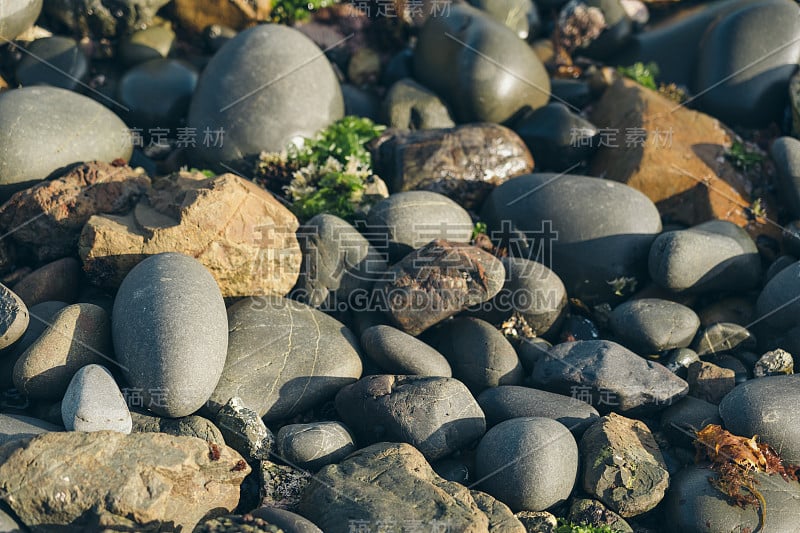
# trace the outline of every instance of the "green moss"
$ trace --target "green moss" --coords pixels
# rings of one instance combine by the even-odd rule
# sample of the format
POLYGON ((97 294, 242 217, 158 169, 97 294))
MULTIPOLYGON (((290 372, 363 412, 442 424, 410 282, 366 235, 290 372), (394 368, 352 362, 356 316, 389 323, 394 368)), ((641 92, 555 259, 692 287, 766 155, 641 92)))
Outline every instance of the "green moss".
POLYGON ((555 531, 557 533, 617 533, 617 531, 606 525, 600 526, 594 526, 586 524, 581 525, 577 525, 567 521, 559 517, 558 522, 558 526, 555 531))
POLYGON ((206 169, 198 169, 193 167, 189 169, 189 172, 194 173, 200 173, 207 177, 208 178, 213 178, 217 175, 214 171, 206 169))
POLYGON ((764 156, 754 150, 750 149, 742 142, 737 140, 733 142, 732 146, 726 151, 726 158, 738 169, 745 171, 752 169, 756 165, 764 161, 764 156))
POLYGON ((601 451, 596 458, 593 465, 594 469, 596 469, 606 462, 606 460, 612 457, 614 452, 612 448, 606 445, 601 451))
POLYGON ((270 19, 272 22, 290 25, 299 22, 305 21, 309 19, 312 12, 336 3, 336 0, 276 0, 270 14, 270 19))
POLYGON ((647 88, 654 90, 658 90, 658 86, 655 80, 659 73, 659 69, 656 63, 652 62, 646 64, 638 62, 628 67, 618 67, 619 73, 635 81, 639 84, 647 88))

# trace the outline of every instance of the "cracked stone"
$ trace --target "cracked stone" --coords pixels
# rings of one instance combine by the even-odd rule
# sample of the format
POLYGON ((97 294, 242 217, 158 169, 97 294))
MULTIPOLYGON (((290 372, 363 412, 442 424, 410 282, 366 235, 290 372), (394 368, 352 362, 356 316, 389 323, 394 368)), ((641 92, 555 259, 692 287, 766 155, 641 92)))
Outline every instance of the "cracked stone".
POLYGON ((269 459, 275 440, 273 435, 256 412, 246 406, 240 397, 232 397, 216 414, 215 420, 223 435, 227 444, 239 452, 250 462, 269 459))

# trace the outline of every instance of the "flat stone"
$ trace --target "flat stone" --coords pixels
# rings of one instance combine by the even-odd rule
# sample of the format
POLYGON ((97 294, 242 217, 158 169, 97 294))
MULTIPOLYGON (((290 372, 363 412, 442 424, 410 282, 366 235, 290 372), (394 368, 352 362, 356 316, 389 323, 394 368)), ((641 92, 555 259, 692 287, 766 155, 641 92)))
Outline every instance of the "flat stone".
POLYGON ((700 324, 697 314, 690 308, 671 301, 645 298, 625 302, 614 309, 611 314, 609 324, 618 341, 633 351, 644 354, 653 354, 666 350, 687 347, 692 341, 700 324))
POLYGON ((400 330, 387 325, 379 324, 368 328, 362 333, 360 341, 363 349, 367 356, 375 362, 383 370, 397 374, 410 375, 452 377, 452 370, 446 358, 439 352, 427 344, 400 330))
POLYGON ((239 487, 250 469, 236 452, 224 446, 210 448, 208 442, 190 437, 177 437, 154 433, 136 433, 128 435, 110 431, 48 433, 23 440, 15 440, 0 447, 0 476, 7 503, 20 519, 29 527, 62 525, 78 529, 100 530, 98 523, 123 525, 140 530, 144 526, 169 524, 189 530, 207 514, 231 512, 239 502, 239 487))
POLYGON ((327 465, 337 463, 355 451, 356 447, 352 437, 345 426, 337 422, 318 422, 303 424, 292 424, 284 426, 277 432, 277 448, 279 457, 284 461, 296 467, 313 472, 327 465))
POLYGON ((688 391, 688 383, 674 375, 662 365, 646 360, 616 343, 604 340, 587 340, 559 344, 555 346, 535 365, 530 380, 535 387, 558 393, 592 400, 591 404, 603 412, 613 410, 628 415, 651 413, 662 409, 686 395, 688 391))
POLYGON ((359 443, 372 443, 384 441, 398 441, 411 443, 429 460, 439 459, 475 441, 483 435, 486 426, 482 411, 464 384, 452 378, 384 375, 367 376, 358 382, 342 389, 336 396, 336 409, 342 420, 353 433, 359 443))
POLYGON ((111 162, 118 159, 129 161, 132 151, 132 144, 127 127, 111 110, 85 96, 63 89, 52 87, 25 87, 0 93, 0 201, 5 201, 15 192, 37 183, 70 164, 96 160, 111 162), (45 147, 59 147, 54 150, 45 147))
POLYGON ((328 315, 295 301, 276 297, 257 297, 242 300, 228 309, 229 340, 225 367, 216 389, 209 400, 209 408, 216 412, 232 397, 237 396, 267 422, 291 417, 307 410, 333 397, 344 386, 353 383, 361 376, 362 368, 357 339, 343 324, 328 315))
POLYGON ((309 137, 343 116, 344 108, 341 89, 331 66, 323 53, 311 40, 295 29, 280 24, 264 24, 242 32, 225 44, 213 57, 202 73, 190 107, 187 125, 200 131, 224 129, 224 142, 210 149, 198 143, 191 156, 196 165, 241 165, 244 159, 258 156, 261 151, 280 152, 300 137, 309 137))
POLYGON ((572 491, 576 481, 578 469, 578 447, 574 437, 563 424, 548 418, 526 417, 507 420, 490 429, 481 440, 476 451, 476 476, 480 481, 480 488, 506 504, 514 511, 541 511, 566 500, 572 491))
POLYGON ((269 193, 248 180, 229 173, 210 178, 201 173, 179 172, 157 180, 145 199, 140 200, 134 209, 123 216, 103 215, 91 217, 82 230, 79 242, 79 252, 87 276, 93 283, 108 288, 116 288, 132 268, 144 259, 160 253, 177 251, 195 258, 209 270, 226 297, 271 294, 286 295, 295 283, 300 269, 301 255, 295 232, 299 224, 295 216, 269 193))
POLYGON ((66 257, 41 266, 14 284, 13 290, 29 308, 46 301, 60 301, 71 303, 76 300, 82 275, 79 261, 71 257, 66 257))
POLYGON ((612 413, 601 418, 584 433, 580 443, 581 461, 584 466, 582 484, 584 490, 600 500, 623 517, 637 516, 656 507, 663 498, 669 485, 669 474, 661 452, 648 427, 642 422, 612 413))
POLYGON ((82 228, 92 215, 103 214, 122 214, 130 210, 145 193, 150 184, 150 180, 141 168, 133 169, 126 165, 117 166, 99 161, 79 165, 57 179, 47 181, 16 193, 0 209, 0 227, 19 245, 31 251, 40 262, 50 261, 75 254, 82 228))
POLYGON ((4 285, 0 284, 0 350, 10 347, 22 337, 27 329, 30 320, 28 310, 26 306, 19 296, 13 292, 4 285))
POLYGON ((485 495, 477 494, 481 505, 467 488, 457 483, 446 481, 435 474, 423 456, 411 445, 399 443, 380 443, 360 450, 338 465, 330 465, 318 473, 305 493, 298 511, 311 520, 327 533, 347 533, 354 519, 373 526, 377 523, 413 521, 432 528, 446 524, 449 529, 466 533, 477 533, 491 530, 498 533, 523 533, 525 529, 503 503, 487 501, 485 495))
POLYGON ((55 313, 47 328, 26 350, 17 361, 14 368, 13 379, 15 387, 28 397, 37 399, 60 400, 66 391, 75 373, 81 368, 89 364, 113 363, 109 318, 103 309, 92 304, 81 303, 68 306, 55 313))
POLYGON ((112 335, 116 357, 130 386, 141 389, 149 410, 162 416, 179 417, 191 414, 205 404, 220 378, 226 358, 228 331, 224 302, 218 286, 211 274, 197 261, 183 254, 167 253, 149 257, 132 269, 121 285, 114 302, 112 326, 112 335))
POLYGON ((62 417, 65 428, 69 431, 83 431, 88 432, 108 430, 127 434, 131 432, 132 424, 131 415, 121 392, 110 372, 104 366, 91 364, 83 367, 75 373, 71 380, 61 404, 62 417))
POLYGON ((56 431, 63 431, 64 428, 46 421, 26 416, 0 413, 0 445, 16 439, 23 439, 47 432, 56 431))
POLYGON ((489 196, 483 206, 481 217, 487 224, 491 235, 507 247, 509 256, 520 257, 540 262, 555 272, 563 282, 569 295, 591 304, 615 299, 631 293, 636 285, 646 279, 646 257, 653 239, 661 230, 661 221, 657 210, 648 198, 634 189, 613 181, 567 174, 534 173, 513 178, 496 188, 489 196))
POLYGON ((408 255, 388 271, 386 280, 377 282, 373 290, 373 296, 385 302, 385 312, 394 325, 409 334, 415 335, 473 305, 479 304, 495 296, 502 287, 505 271, 502 263, 492 255, 474 246, 441 240, 435 240, 408 255))
POLYGON ((522 386, 503 385, 490 388, 482 392, 477 398, 478 403, 485 415, 487 426, 492 427, 509 419, 524 417, 533 417, 548 418, 558 421, 570 430, 578 439, 586 429, 597 420, 599 414, 595 408, 584 402, 573 397, 556 394, 550 392, 522 386))

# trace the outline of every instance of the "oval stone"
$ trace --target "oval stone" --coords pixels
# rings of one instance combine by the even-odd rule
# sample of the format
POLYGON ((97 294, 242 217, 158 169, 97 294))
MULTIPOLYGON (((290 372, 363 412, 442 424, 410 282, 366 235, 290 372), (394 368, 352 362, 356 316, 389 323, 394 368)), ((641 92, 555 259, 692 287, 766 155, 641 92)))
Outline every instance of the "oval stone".
POLYGON ((609 325, 620 343, 637 353, 648 355, 675 348, 685 348, 691 343, 700 325, 700 320, 693 310, 681 304, 667 300, 644 298, 626 302, 615 308, 611 313, 609 325))
POLYGON ((110 372, 103 365, 91 364, 80 369, 73 377, 68 387, 61 405, 61 412, 65 428, 69 431, 115 431, 127 434, 131 432, 132 426, 132 418, 125 400, 118 386, 110 372))
POLYGON ((509 256, 522 257, 542 263, 553 270, 563 281, 568 295, 589 303, 608 300, 630 293, 646 279, 647 255, 652 241, 661 230, 660 216, 653 202, 639 191, 617 182, 597 178, 566 174, 534 173, 513 178, 496 188, 483 204, 482 217, 490 231, 508 247, 509 256))
POLYGON ((406 375, 438 376, 451 377, 452 371, 448 362, 442 354, 428 345, 412 336, 400 330, 387 325, 378 324, 367 328, 361 335, 361 345, 368 356, 382 369, 389 372, 406 375))
POLYGON ((318 422, 305 424, 292 424, 284 426, 278 431, 276 438, 277 449, 281 458, 289 464, 305 470, 315 471, 329 464, 337 463, 356 450, 354 442, 346 427, 337 422, 318 422))
POLYGON ((210 149, 198 142, 192 156, 198 164, 234 164, 250 156, 256 156, 262 151, 280 152, 291 142, 300 137, 308 137, 343 116, 344 106, 341 89, 333 69, 322 51, 309 39, 297 30, 278 24, 264 24, 244 31, 228 42, 214 55, 200 77, 189 111, 188 126, 201 133, 207 129, 224 132, 224 141, 210 149))
POLYGON ((228 322, 230 330, 227 358, 222 376, 209 401, 209 407, 216 412, 232 397, 237 396, 267 422, 291 417, 333 397, 341 388, 356 381, 361 376, 362 366, 356 337, 339 321, 309 306, 289 299, 267 296, 244 299, 228 309, 228 322))
POLYGON ((38 86, 10 90, 0 93, 0 201, 5 201, 13 192, 28 187, 73 163, 96 160, 111 162, 118 159, 129 160, 132 153, 132 142, 126 125, 109 109, 89 98, 64 89, 38 86))
POLYGON ((35 85, 46 85, 63 88, 69 90, 74 90, 88 73, 89 61, 74 39, 66 37, 53 36, 35 40, 28 48, 29 54, 25 55, 16 70, 16 78, 18 83, 24 87, 35 85))
POLYGON ((228 332, 224 301, 214 278, 203 265, 191 257, 177 253, 165 253, 149 257, 132 269, 122 282, 114 302, 112 317, 112 337, 117 358, 131 387, 142 390, 145 407, 162 416, 179 417, 192 414, 206 402, 216 386, 224 367, 228 340, 228 332))

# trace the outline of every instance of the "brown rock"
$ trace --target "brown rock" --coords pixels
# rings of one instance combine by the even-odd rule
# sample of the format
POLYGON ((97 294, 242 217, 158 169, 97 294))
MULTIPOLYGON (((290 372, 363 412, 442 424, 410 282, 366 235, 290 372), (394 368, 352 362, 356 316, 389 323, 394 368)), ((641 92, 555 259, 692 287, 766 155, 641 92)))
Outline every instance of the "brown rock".
POLYGON ((29 248, 39 261, 48 261, 76 254, 79 235, 83 226, 92 215, 104 213, 119 214, 129 211, 149 187, 150 181, 142 169, 133 169, 126 165, 118 166, 102 162, 89 162, 78 166, 56 180, 47 181, 16 193, 0 208, 0 231, 9 234, 14 241, 29 248))
POLYGON ((327 533, 345 533, 353 530, 352 525, 361 524, 372 530, 378 530, 377 523, 392 524, 387 530, 400 531, 405 524, 420 523, 425 531, 444 530, 465 533, 524 533, 525 529, 504 504, 485 494, 472 491, 457 483, 448 481, 438 476, 419 451, 410 445, 398 443, 379 443, 359 450, 338 464, 325 467, 313 479, 300 504, 299 511, 327 533))
POLYGON ((13 291, 21 298, 28 308, 45 301, 61 301, 69 303, 76 301, 80 287, 81 273, 80 262, 72 257, 67 257, 48 263, 25 276, 13 286, 13 291))
POLYGON ((92 282, 108 288, 116 288, 131 269, 148 256, 166 252, 180 252, 195 258, 208 268, 220 286, 223 296, 284 295, 294 286, 300 271, 301 254, 295 233, 299 225, 295 216, 278 202, 271 194, 248 181, 231 174, 208 178, 199 173, 179 172, 154 182, 153 187, 131 212, 123 216, 110 215, 94 216, 89 219, 80 235, 79 250, 87 275, 92 282))
POLYGON ((703 361, 698 361, 691 364, 688 368, 687 381, 689 385, 689 395, 706 401, 713 404, 718 405, 721 401, 735 386, 735 371, 731 369, 721 367, 709 362, 703 361))
POLYGON ((651 510, 662 500, 669 485, 669 475, 662 454, 651 432, 643 422, 612 413, 601 418, 584 433, 579 446, 583 468, 583 487, 586 492, 600 500, 623 517, 635 516, 651 510))
MULTIPOLYGON (((671 100, 626 78, 617 78, 594 108, 590 120, 599 127, 616 132, 616 139, 599 149, 591 163, 591 174, 619 181, 640 190, 654 202, 665 220, 691 226, 712 219, 728 220, 746 229, 753 238, 764 233, 779 238, 778 228, 762 219, 750 220, 749 210, 759 183, 738 171, 725 157, 726 150, 735 141, 735 134, 713 117, 682 107, 671 100), (635 140, 637 130, 647 133, 644 142, 635 140)), ((763 198, 768 216, 776 216, 769 199, 758 193, 763 198)))
POLYGON ((91 433, 79 432, 46 433, 29 439, 14 440, 0 447, 0 487, 9 506, 27 526, 71 525, 73 530, 98 530, 98 524, 136 526, 133 530, 143 530, 144 526, 182 527, 189 532, 203 517, 230 513, 239 502, 239 486, 251 469, 235 451, 225 446, 212 447, 208 442, 192 437, 178 437, 157 433, 136 433, 128 435, 109 431, 91 433))
POLYGON ((483 250, 467 244, 436 240, 412 252, 388 271, 386 280, 375 285, 375 290, 387 303, 387 313, 396 326, 412 335, 417 335, 433 325, 469 307, 491 299, 499 292, 504 283, 505 269, 497 258, 483 250))
POLYGON ((200 33, 209 25, 218 24, 236 30, 241 30, 267 20, 273 4, 270 0, 174 0, 173 7, 176 18, 183 27, 195 33, 200 33))
POLYGON ((533 158, 522 139, 511 130, 500 125, 488 124, 470 124, 451 128, 411 131, 389 131, 374 142, 371 149, 374 155, 374 167, 393 192, 413 190, 427 190, 446 195, 468 209, 477 208, 493 188, 512 177, 531 172, 534 166, 533 158))

